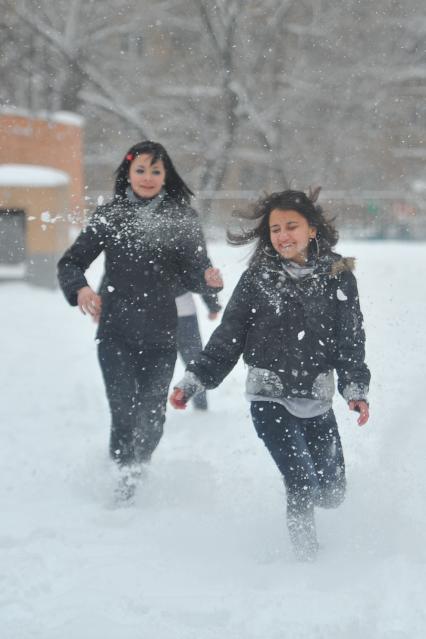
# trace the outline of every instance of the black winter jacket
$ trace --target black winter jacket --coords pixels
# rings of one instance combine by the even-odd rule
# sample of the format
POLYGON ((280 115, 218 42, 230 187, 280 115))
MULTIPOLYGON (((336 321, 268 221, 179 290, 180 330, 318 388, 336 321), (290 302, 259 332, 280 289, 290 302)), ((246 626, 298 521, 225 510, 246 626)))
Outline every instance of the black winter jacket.
POLYGON ((111 334, 119 336, 129 343, 169 348, 175 346, 176 314, 175 297, 186 290, 210 296, 214 300, 219 289, 213 289, 205 284, 204 271, 212 265, 208 257, 204 238, 197 213, 189 206, 181 205, 166 195, 157 208, 146 215, 137 205, 126 199, 113 201, 96 209, 88 224, 58 263, 58 279, 65 296, 71 305, 77 305, 77 291, 88 284, 84 272, 101 252, 105 252, 105 270, 106 292, 102 298, 102 311, 97 335, 98 339, 111 334))
POLYGON ((291 398, 327 398, 328 389, 320 389, 324 379, 327 387, 333 369, 337 371, 339 392, 347 399, 364 399, 368 390, 370 374, 365 362, 363 319, 359 304, 356 280, 352 272, 353 261, 332 253, 319 259, 312 274, 298 280, 292 279, 282 267, 281 259, 264 256, 250 266, 243 274, 225 310, 221 324, 215 331, 200 356, 186 368, 207 388, 215 388, 232 369, 241 355, 250 368, 263 374, 264 387, 248 389, 250 393, 273 397, 278 384, 280 396, 291 398))

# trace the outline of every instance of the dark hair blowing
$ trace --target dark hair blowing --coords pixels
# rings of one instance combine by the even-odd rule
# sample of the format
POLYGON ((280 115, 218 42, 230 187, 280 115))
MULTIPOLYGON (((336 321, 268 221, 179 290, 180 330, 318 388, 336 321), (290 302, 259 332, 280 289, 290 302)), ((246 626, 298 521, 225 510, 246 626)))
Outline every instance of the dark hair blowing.
MULTIPOLYGON (((269 219, 271 212, 276 209, 281 210, 295 210, 305 218, 310 226, 315 227, 317 232, 318 251, 320 254, 329 253, 338 241, 338 233, 333 224, 333 220, 326 220, 322 208, 314 202, 319 192, 319 188, 310 198, 303 191, 287 190, 273 193, 257 201, 250 212, 236 212, 232 215, 241 219, 254 220, 261 219, 255 228, 246 231, 242 230, 240 234, 227 231, 227 239, 230 244, 238 246, 243 245, 258 239, 255 251, 252 260, 256 259, 261 253, 276 254, 270 239, 269 219)), ((311 248, 311 253, 315 255, 316 249, 311 248)))
POLYGON ((124 158, 118 167, 115 172, 116 177, 114 191, 115 198, 126 198, 126 190, 129 185, 128 180, 131 162, 137 157, 144 154, 151 156, 151 165, 161 159, 164 165, 166 175, 164 188, 169 195, 178 202, 188 204, 193 194, 177 172, 169 155, 164 147, 159 143, 147 140, 133 145, 126 153, 124 158))

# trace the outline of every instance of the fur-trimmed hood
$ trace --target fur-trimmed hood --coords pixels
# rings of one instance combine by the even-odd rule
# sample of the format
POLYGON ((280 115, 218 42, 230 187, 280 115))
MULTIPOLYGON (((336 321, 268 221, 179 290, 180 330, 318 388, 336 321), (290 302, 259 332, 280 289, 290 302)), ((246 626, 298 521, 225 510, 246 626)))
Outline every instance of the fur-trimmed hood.
POLYGON ((317 275, 320 274, 328 274, 332 277, 335 277, 344 272, 351 272, 355 270, 355 265, 356 259, 353 257, 344 257, 337 253, 331 252, 321 256, 312 264, 313 268, 313 274, 317 275))
MULTIPOLYGON (((337 253, 331 252, 321 256, 311 263, 307 263, 307 267, 311 267, 311 272, 305 276, 308 278, 320 275, 327 275, 335 277, 345 272, 352 272, 355 270, 356 258, 352 257, 344 257, 337 253)), ((254 272, 264 268, 268 271, 278 271, 282 273, 282 268, 286 261, 280 258, 278 254, 274 255, 269 255, 265 254, 254 260, 249 265, 248 271, 254 272)))
POLYGON ((338 275, 340 273, 347 271, 351 271, 351 272, 355 270, 356 259, 353 257, 340 257, 339 255, 339 259, 332 264, 330 272, 331 275, 334 276, 338 275))

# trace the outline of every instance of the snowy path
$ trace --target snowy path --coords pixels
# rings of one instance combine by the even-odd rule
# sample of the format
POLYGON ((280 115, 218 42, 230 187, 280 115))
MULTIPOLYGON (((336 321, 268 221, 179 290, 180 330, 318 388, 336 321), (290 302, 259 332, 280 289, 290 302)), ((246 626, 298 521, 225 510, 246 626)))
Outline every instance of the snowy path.
MULTIPOLYGON (((346 454, 349 488, 346 502, 338 511, 317 513, 322 550, 315 565, 299 565, 293 560, 285 531, 283 488, 272 462, 253 432, 243 394, 244 368, 240 363, 221 387, 208 395, 212 409, 206 414, 169 412, 166 433, 134 508, 114 510, 108 506, 114 479, 107 457, 108 415, 93 339, 94 326, 66 304, 60 293, 33 289, 20 282, 0 284, 1 426, 0 634, 3 639, 300 639, 419 639, 425 635, 426 562, 425 537, 426 472, 425 467, 426 421, 420 400, 424 395, 425 345, 424 245, 371 243, 341 246, 342 253, 359 256, 357 272, 368 334, 368 359, 374 378, 371 400, 373 417, 362 430, 339 398, 335 403, 346 454)), ((225 300, 244 265, 244 252, 215 244, 210 251, 226 276, 225 300)), ((199 307, 206 337, 213 328, 199 307)))

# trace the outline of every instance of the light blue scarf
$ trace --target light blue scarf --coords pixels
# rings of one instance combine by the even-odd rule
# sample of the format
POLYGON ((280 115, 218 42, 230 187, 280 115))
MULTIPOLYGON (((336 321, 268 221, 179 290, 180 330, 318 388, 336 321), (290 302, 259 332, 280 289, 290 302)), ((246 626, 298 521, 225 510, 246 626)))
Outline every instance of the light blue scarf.
POLYGON ((129 185, 126 190, 126 196, 129 201, 138 205, 136 211, 137 217, 147 216, 151 215, 159 206, 163 200, 166 194, 165 188, 161 190, 154 198, 150 199, 146 199, 138 197, 131 188, 129 185))

